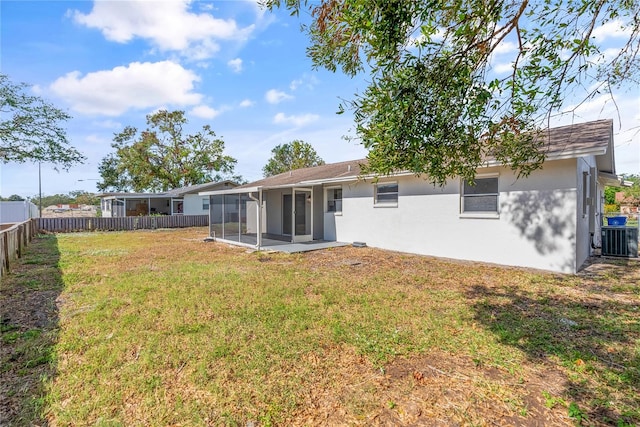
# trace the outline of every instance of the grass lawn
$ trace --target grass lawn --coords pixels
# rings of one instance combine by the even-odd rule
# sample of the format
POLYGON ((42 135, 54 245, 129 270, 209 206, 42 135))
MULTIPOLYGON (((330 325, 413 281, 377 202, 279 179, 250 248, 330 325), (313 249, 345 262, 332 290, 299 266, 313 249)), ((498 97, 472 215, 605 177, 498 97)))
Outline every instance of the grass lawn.
POLYGON ((0 425, 196 426, 213 425, 261 426, 274 425, 640 425, 640 264, 632 260, 602 260, 575 276, 436 259, 365 248, 347 247, 301 254, 249 253, 244 249, 202 241, 208 231, 198 229, 46 235, 36 239, 21 262, 1 283, 0 425))

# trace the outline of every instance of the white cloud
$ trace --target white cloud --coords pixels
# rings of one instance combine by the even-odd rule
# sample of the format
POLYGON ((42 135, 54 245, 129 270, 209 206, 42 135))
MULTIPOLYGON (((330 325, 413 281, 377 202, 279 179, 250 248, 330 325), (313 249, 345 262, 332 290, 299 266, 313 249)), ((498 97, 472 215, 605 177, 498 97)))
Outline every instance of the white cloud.
POLYGON ((223 110, 217 110, 208 106, 204 105, 200 105, 193 108, 190 112, 190 114, 200 118, 207 119, 212 119, 219 115, 223 110))
POLYGON ((292 99, 294 97, 290 95, 285 93, 286 92, 279 91, 275 89, 270 89, 272 90, 267 91, 265 95, 265 98, 268 103, 273 104, 277 104, 285 100, 292 99))
POLYGON ((245 108, 253 106, 255 103, 255 102, 249 99, 244 99, 246 100, 241 101, 239 105, 240 107, 245 108))
POLYGON ((303 80, 301 79, 296 79, 291 82, 289 86, 290 90, 295 91, 303 82, 303 80))
POLYGON ((494 49, 493 54, 499 55, 502 54, 513 54, 517 52, 518 50, 518 46, 515 42, 507 41, 503 40, 503 41, 499 43, 497 47, 494 49))
POLYGON ((319 119, 319 116, 315 114, 310 114, 294 115, 288 116, 283 113, 277 113, 274 117, 273 122, 276 124, 288 124, 300 127, 315 121, 319 119))
POLYGON ((200 104, 203 95, 193 92, 195 82, 199 81, 199 77, 194 73, 171 61, 163 61, 155 63, 142 63, 136 62, 109 70, 94 72, 82 76, 79 71, 70 72, 63 77, 58 78, 50 87, 53 92, 70 103, 73 110, 85 114, 115 116, 122 114, 130 109, 148 109, 167 104, 180 106, 195 105, 200 104))
POLYGON ((604 42, 605 40, 613 38, 629 37, 631 34, 631 26, 625 26, 623 21, 619 19, 615 19, 617 20, 610 21, 598 27, 594 28, 591 35, 598 43, 604 42))
MULTIPOLYGON (((201 61, 206 60, 210 58, 216 53, 220 50, 219 44, 211 40, 205 40, 191 45, 187 48, 180 50, 179 53, 183 56, 193 61, 201 61)), ((201 64, 202 68, 206 68, 206 65, 201 64)))
POLYGON ((153 2, 145 1, 120 1, 96 0, 90 13, 84 14, 76 10, 68 12, 77 23, 100 30, 106 39, 120 43, 126 43, 137 37, 148 40, 162 51, 176 51, 186 56, 200 58, 210 57, 221 48, 215 40, 246 40, 254 29, 253 24, 241 29, 233 19, 218 19, 208 13, 194 13, 189 10, 190 0, 178 0, 153 2))
POLYGON ((110 143, 111 141, 103 136, 104 135, 89 134, 84 138, 84 142, 85 141, 92 144, 99 144, 110 143))
POLYGON ((315 75, 304 74, 301 78, 292 81, 289 86, 290 90, 294 91, 303 86, 311 91, 317 84, 318 86, 319 81, 315 75))
POLYGON ((595 55, 588 58, 589 62, 603 64, 611 61, 615 59, 623 53, 620 48, 608 48, 601 51, 599 55, 595 55))
POLYGON ((235 73, 239 73, 242 71, 243 67, 243 62, 241 58, 234 58, 236 59, 228 60, 227 64, 235 73))
POLYGON ((108 129, 118 129, 123 127, 122 124, 116 121, 109 119, 101 121, 96 121, 92 123, 94 126, 103 128, 108 129))
POLYGON ((513 72, 513 62, 507 62, 503 63, 498 63, 493 65, 491 70, 498 74, 501 74, 509 72, 509 73, 513 72))

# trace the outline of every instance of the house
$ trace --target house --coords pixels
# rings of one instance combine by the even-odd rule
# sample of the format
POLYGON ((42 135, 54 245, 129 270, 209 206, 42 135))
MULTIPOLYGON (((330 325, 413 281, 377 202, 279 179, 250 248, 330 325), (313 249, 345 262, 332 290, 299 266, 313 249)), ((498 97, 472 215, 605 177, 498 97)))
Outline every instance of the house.
POLYGON ((209 198, 198 194, 202 191, 225 190, 239 186, 235 182, 227 180, 220 182, 212 182, 179 188, 165 192, 151 193, 105 193, 101 195, 101 208, 103 217, 116 217, 150 215, 200 215, 207 214, 209 210, 209 198))
POLYGON ((365 160, 350 161, 291 171, 227 190, 208 191, 199 193, 210 197, 210 234, 217 240, 263 249, 277 241, 298 242, 318 241, 363 242, 373 247, 419 254, 534 268, 570 273, 577 272, 599 244, 605 185, 620 185, 615 172, 612 120, 601 120, 550 129, 540 133, 546 141, 547 156, 542 168, 519 180, 512 170, 492 160, 478 169, 474 186, 454 178, 441 187, 411 173, 401 173, 381 177, 361 176, 360 166, 365 160))
MULTIPOLYGON (((632 195, 628 195, 624 192, 615 192, 615 201, 620 207, 620 213, 628 215, 631 215, 636 218, 640 212, 640 200, 632 195)), ((632 186, 632 182, 627 182, 628 186, 632 186)))

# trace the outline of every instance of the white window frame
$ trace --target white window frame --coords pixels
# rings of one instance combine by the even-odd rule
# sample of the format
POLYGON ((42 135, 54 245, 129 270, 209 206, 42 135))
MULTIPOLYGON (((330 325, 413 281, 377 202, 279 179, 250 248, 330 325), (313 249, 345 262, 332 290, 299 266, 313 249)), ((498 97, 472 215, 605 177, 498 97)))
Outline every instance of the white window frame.
POLYGON ((497 188, 496 192, 465 195, 465 179, 460 179, 460 218, 499 218, 500 206, 500 187, 499 174, 495 173, 496 174, 477 174, 474 180, 491 179, 496 179, 497 184, 497 188), (496 211, 464 211, 464 201, 465 197, 481 197, 484 196, 496 196, 496 211))
POLYGON ((374 184, 374 207, 397 207, 399 198, 399 186, 398 181, 387 181, 383 182, 378 182, 374 184), (395 194, 395 200, 379 200, 378 193, 378 188, 381 186, 393 186, 394 184, 396 187, 396 192, 388 192, 382 193, 386 195, 391 195, 395 194))
POLYGON ((210 205, 210 201, 209 196, 202 198, 202 210, 205 211, 209 211, 210 205))
POLYGON ((333 213, 336 215, 342 215, 343 195, 343 190, 342 186, 332 186, 325 188, 325 198, 326 202, 325 207, 325 213, 333 213), (340 190, 340 199, 329 198, 329 194, 332 194, 336 190, 340 190), (335 203, 335 210, 329 210, 329 202, 332 201, 336 202, 338 199, 340 203, 335 203))

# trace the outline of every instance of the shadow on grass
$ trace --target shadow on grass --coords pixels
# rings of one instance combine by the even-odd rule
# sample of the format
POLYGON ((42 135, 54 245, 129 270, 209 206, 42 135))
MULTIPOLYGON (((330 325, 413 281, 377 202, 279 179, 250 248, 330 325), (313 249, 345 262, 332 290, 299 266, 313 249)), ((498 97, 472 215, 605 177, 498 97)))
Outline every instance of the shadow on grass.
MULTIPOLYGON (((468 291, 475 313, 475 319, 495 334, 499 342, 521 349, 533 363, 540 365, 561 365, 566 375, 566 383, 560 399, 567 407, 568 414, 579 425, 614 425, 621 426, 640 425, 640 306, 637 293, 640 284, 636 282, 634 292, 615 293, 616 283, 625 283, 625 276, 610 281, 597 276, 577 282, 574 276, 556 278, 551 291, 531 291, 526 288, 476 286, 468 291)), ((640 263, 626 267, 637 270, 627 278, 635 281, 640 263)))
POLYGON ((58 267, 59 255, 57 239, 54 235, 41 235, 32 241, 23 258, 14 263, 10 273, 3 278, 0 287, 0 425, 21 426, 46 425, 45 416, 47 385, 56 374, 56 364, 54 350, 58 337, 59 323, 58 310, 56 301, 63 288, 61 272, 58 267))

